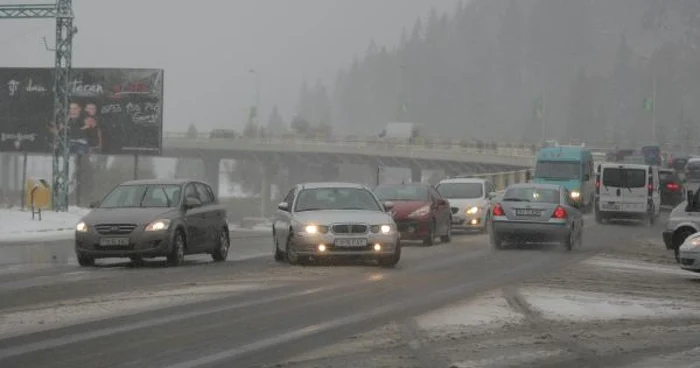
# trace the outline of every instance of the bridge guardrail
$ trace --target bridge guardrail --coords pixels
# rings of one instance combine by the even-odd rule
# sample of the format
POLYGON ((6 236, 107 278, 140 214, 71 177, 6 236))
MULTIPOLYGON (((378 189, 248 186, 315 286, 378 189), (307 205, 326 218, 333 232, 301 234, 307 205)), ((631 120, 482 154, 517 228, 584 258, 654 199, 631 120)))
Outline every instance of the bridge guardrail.
POLYGON ((501 144, 453 139, 417 138, 411 143, 404 140, 369 138, 353 136, 339 137, 320 137, 308 136, 304 137, 291 135, 258 137, 249 137, 235 136, 225 137, 213 136, 207 133, 194 135, 180 132, 163 132, 164 139, 200 140, 202 141, 223 140, 248 144, 252 143, 290 145, 326 145, 341 146, 364 147, 383 150, 426 150, 455 151, 476 154, 508 156, 533 157, 537 149, 536 146, 525 144, 501 144))

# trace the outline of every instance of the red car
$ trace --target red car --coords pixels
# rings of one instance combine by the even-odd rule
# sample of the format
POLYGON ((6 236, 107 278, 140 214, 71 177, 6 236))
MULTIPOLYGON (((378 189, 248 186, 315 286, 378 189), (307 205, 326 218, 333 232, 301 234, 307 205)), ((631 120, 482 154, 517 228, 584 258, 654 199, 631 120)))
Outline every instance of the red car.
POLYGON ((392 216, 398 227, 402 240, 422 240, 425 246, 433 246, 435 237, 439 236, 442 242, 447 243, 451 241, 451 210, 448 201, 442 197, 433 186, 421 183, 413 183, 409 184, 381 185, 375 188, 374 193, 382 202, 392 202, 392 216))

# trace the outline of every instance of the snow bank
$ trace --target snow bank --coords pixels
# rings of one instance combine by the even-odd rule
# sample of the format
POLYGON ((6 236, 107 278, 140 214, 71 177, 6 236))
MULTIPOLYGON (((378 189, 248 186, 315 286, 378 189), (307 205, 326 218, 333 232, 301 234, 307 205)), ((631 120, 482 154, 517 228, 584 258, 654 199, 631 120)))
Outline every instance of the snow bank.
POLYGON ((74 207, 70 207, 68 212, 42 211, 42 220, 38 220, 38 215, 32 220, 31 210, 22 211, 19 209, 0 209, 0 241, 21 241, 30 240, 34 241, 71 239, 74 235, 75 226, 89 211, 89 209, 74 207))

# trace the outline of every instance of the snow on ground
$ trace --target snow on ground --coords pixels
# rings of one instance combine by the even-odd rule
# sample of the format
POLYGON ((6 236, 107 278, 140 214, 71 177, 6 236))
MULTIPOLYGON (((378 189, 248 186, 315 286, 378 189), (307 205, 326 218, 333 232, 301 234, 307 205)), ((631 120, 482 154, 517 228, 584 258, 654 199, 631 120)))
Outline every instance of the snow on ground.
POLYGON ((245 284, 208 285, 185 287, 180 286, 176 289, 119 293, 65 301, 52 304, 38 305, 29 310, 3 311, 3 317, 0 321, 0 339, 59 328, 61 327, 105 319, 174 306, 222 298, 236 293, 265 288, 263 284, 245 284))
POLYGON ((23 241, 60 240, 73 238, 75 227, 82 217, 88 213, 89 209, 74 207, 70 207, 68 212, 41 211, 42 218, 40 221, 36 215, 33 221, 31 211, 22 211, 19 209, 0 209, 0 241, 23 241))
POLYGON ((507 302, 503 297, 501 291, 487 294, 465 302, 437 310, 416 318, 418 326, 428 331, 438 333, 442 333, 454 330, 461 330, 478 326, 483 327, 497 328, 502 326, 507 323, 518 323, 523 319, 523 315, 511 310, 507 302))

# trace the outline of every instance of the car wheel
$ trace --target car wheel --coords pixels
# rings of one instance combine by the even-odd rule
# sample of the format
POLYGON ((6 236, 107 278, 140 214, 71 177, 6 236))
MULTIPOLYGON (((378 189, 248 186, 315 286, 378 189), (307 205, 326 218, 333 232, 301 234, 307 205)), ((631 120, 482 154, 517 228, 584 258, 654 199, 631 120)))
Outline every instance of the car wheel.
POLYGON ((226 228, 222 228, 219 235, 218 243, 217 247, 212 254, 212 257, 215 262, 221 262, 226 260, 227 258, 230 247, 230 240, 228 232, 226 228))
POLYGON ((571 229, 567 237, 562 243, 563 246, 566 251, 571 251, 576 240, 576 233, 574 229, 571 229))
POLYGON ((436 224, 434 219, 433 218, 429 231, 429 233, 424 240, 423 243, 424 246, 432 246, 434 245, 436 224))
POLYGON ((170 266, 181 266, 184 262, 184 257, 186 242, 185 236, 182 230, 177 230, 177 231, 174 237, 172 246, 170 252, 167 256, 167 264, 170 266))
POLYGON ((447 227, 447 231, 446 235, 441 236, 441 242, 444 243, 450 243, 452 239, 452 221, 450 217, 447 227))
POLYGON ((284 252, 280 251, 279 247, 279 243, 276 234, 273 233, 273 242, 274 250, 273 248, 274 260, 277 262, 282 262, 285 260, 285 256, 284 252))
POLYGON ((81 267, 90 267, 95 265, 95 259, 92 257, 79 253, 76 254, 78 263, 81 267))
POLYGON ((605 221, 602 220, 604 220, 603 216, 599 209, 598 210, 597 205, 594 213, 596 223, 601 224, 605 221))
POLYGON ((299 263, 299 258, 298 254, 294 251, 290 245, 291 241, 291 235, 287 240, 285 246, 285 253, 287 261, 290 265, 298 265, 299 263))
POLYGON ((484 219, 484 223, 481 225, 483 225, 480 231, 481 234, 486 234, 489 232, 490 214, 487 214, 484 219))
POLYGON ((380 267, 387 268, 392 268, 396 266, 400 260, 401 254, 401 248, 400 243, 396 243, 396 248, 394 254, 393 254, 389 256, 383 256, 378 259, 378 263, 380 267))

